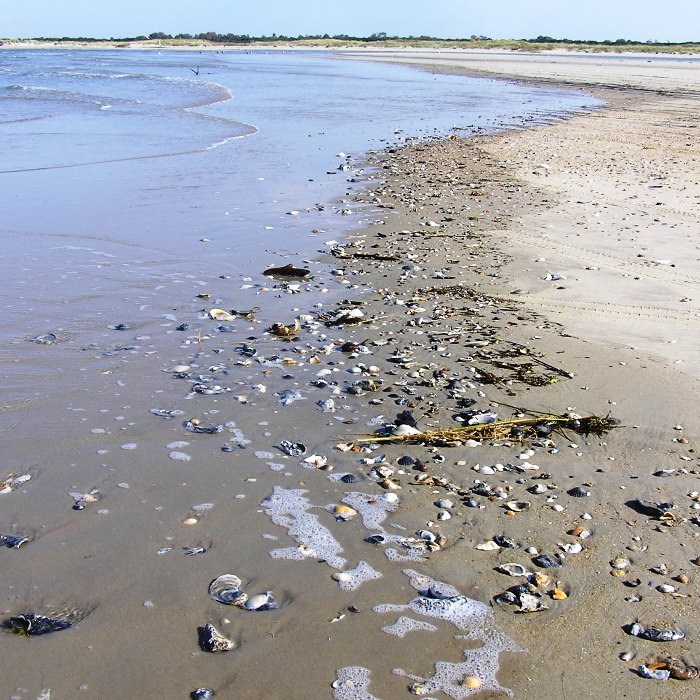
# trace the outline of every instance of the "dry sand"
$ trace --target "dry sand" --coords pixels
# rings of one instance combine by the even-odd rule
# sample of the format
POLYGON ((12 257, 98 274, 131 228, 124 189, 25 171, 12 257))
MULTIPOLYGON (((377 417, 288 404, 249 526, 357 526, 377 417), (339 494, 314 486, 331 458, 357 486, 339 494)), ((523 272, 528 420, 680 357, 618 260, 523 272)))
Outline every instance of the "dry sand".
MULTIPOLYGON (((14 473, 31 472, 33 480, 1 496, 2 528, 37 535, 19 550, 2 550, 5 615, 75 608, 88 615, 72 629, 32 640, 2 634, 3 697, 35 697, 51 686, 51 697, 184 697, 197 686, 210 686, 222 698, 331 698, 337 670, 357 664, 370 670, 369 694, 346 688, 336 698, 407 698, 412 681, 391 672, 396 668, 429 679, 438 661, 457 665, 475 643, 449 622, 406 612, 373 612, 380 603, 406 604, 417 595, 402 569, 409 567, 493 608, 493 625, 525 651, 501 653, 498 682, 519 698, 696 698, 699 681, 643 681, 635 668, 669 654, 699 665, 698 542, 697 363, 690 340, 698 309, 697 239, 690 238, 698 186, 693 98, 626 91, 603 93, 610 106, 566 121, 501 135, 415 144, 372 156, 345 206, 365 208, 368 226, 309 266, 315 276, 294 295, 253 273, 253 287, 237 290, 227 279, 189 280, 168 289, 170 310, 193 327, 179 334, 157 317, 149 327, 114 333, 113 344, 135 342, 134 350, 105 356, 95 350, 82 356, 75 392, 46 406, 37 400, 12 413, 6 457, 14 473), (365 444, 361 437, 408 410, 422 430, 453 427, 469 403, 507 418, 516 409, 617 417, 625 426, 602 436, 552 435, 553 443, 496 439, 456 446, 384 444, 375 453, 337 450, 337 443, 365 444), (351 592, 341 591, 320 555, 300 561, 270 558, 271 548, 296 547, 303 538, 272 522, 260 506, 276 487, 308 490, 309 512, 335 538, 350 569, 363 560, 383 575, 351 592), (354 490, 381 503, 386 493, 397 493, 399 506, 383 525, 388 533, 408 536, 426 528, 442 539, 440 548, 406 564, 387 559, 386 549, 364 541, 379 525, 336 521, 326 509, 354 490), (539 592, 547 610, 520 615, 493 600, 516 582, 496 569, 511 561, 551 576, 539 592), (210 580, 226 572, 239 575, 250 592, 271 590, 281 605, 279 611, 247 612, 214 603, 206 593, 210 580), (201 317, 203 289, 223 308, 263 306, 259 322, 237 319, 233 334, 213 334, 214 322, 201 317), (197 627, 211 622, 240 645, 226 654, 207 654, 197 647, 197 627), (335 470, 307 469, 275 447, 284 439, 305 443, 308 454, 327 456, 335 470), (680 628, 684 640, 656 644, 626 633, 636 619, 646 626, 680 628), (402 613, 438 628, 396 638, 381 630, 402 613), (192 435, 180 420, 196 416, 206 425, 235 422, 240 434, 192 435), (552 555, 579 543, 584 551, 565 554, 561 569, 538 569, 526 547, 552 555), (302 327, 291 343, 264 333, 271 320, 289 323, 302 314, 302 327), (380 454, 399 489, 391 492, 360 459, 380 454), (185 398, 199 372, 233 391, 185 398), (640 512, 635 499, 676 504, 666 520, 640 512), (67 492, 99 489, 99 501, 76 513, 67 492), (502 536, 519 546, 483 552, 475 546, 502 536), (362 324, 337 322, 336 309, 361 309, 362 324), (274 391, 299 390, 304 398, 283 408, 274 391), (171 422, 148 413, 154 406, 187 412, 171 422), (371 354, 344 354, 340 342, 364 344, 371 354), (438 498, 451 499, 450 519, 438 520, 438 498), (193 367, 180 377, 160 371, 181 362, 193 367), (358 477, 353 486, 327 479, 345 472, 358 477), (503 506, 510 499, 532 503, 520 513, 503 506), (167 458, 176 448, 191 455, 189 463, 167 458), (316 401, 335 401, 336 412, 321 413, 316 401), (623 557, 630 561, 618 577, 610 563, 623 557), (239 354, 244 342, 259 350, 253 359, 239 354), (579 499, 566 492, 579 484, 591 493, 579 499), (569 534, 578 526, 591 531, 585 540, 569 534), (196 545, 207 551, 189 558, 183 551, 196 545), (567 592, 563 601, 550 598, 555 586, 567 592), (546 282, 547 270, 567 279, 546 282), (209 502, 211 510, 193 511, 191 506, 209 502), (398 465, 402 455, 422 464, 398 465), (526 461, 540 469, 518 471, 526 461), (189 445, 165 448, 178 439, 189 445)), ((487 679, 488 663, 455 669, 450 697, 467 697, 465 674, 487 679)))

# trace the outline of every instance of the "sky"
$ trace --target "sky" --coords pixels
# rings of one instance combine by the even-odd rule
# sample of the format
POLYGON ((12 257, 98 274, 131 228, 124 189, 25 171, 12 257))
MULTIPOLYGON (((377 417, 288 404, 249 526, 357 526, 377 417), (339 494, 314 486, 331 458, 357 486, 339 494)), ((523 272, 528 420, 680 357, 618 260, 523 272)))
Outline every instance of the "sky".
POLYGON ((0 38, 63 37, 123 38, 159 32, 168 34, 209 32, 243 34, 254 36, 278 34, 292 36, 315 34, 363 36, 384 32, 389 35, 458 38, 483 35, 492 38, 532 38, 541 35, 559 38, 605 40, 627 39, 665 41, 700 41, 700 0, 0 0, 0 38))

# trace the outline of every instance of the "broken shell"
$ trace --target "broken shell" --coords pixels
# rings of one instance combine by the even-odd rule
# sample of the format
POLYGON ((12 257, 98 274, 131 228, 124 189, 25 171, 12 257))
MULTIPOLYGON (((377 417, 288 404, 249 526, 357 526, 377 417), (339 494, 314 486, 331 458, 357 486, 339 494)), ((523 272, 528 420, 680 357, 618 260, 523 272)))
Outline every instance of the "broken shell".
POLYGON ((610 562, 611 567, 616 570, 626 570, 631 566, 631 562, 626 558, 622 557, 618 557, 610 562))
POLYGON ((248 596, 241 590, 242 582, 240 578, 231 574, 224 574, 213 580, 209 587, 209 595, 215 600, 227 605, 234 605, 239 606, 246 602, 248 596))
POLYGON ((481 679, 476 676, 467 676, 462 680, 461 685, 470 689, 478 689, 481 685, 481 679))
POLYGON ((658 591, 664 593, 673 594, 671 593, 676 593, 676 589, 675 587, 668 584, 660 584, 657 588, 658 591))
POLYGON ((439 511, 437 515, 437 519, 440 521, 445 521, 451 519, 451 514, 447 511, 439 511))
POLYGON ((235 644, 232 640, 228 639, 218 632, 214 626, 208 623, 204 627, 199 629, 199 643, 203 651, 214 653, 219 653, 229 651, 235 648, 235 644))
POLYGON ((532 577, 531 581, 534 582, 535 587, 542 588, 548 586, 550 582, 550 577, 542 572, 535 572, 532 577))
POLYGON ((500 549, 500 547, 495 541, 491 540, 486 542, 475 545, 475 549, 482 551, 494 551, 500 549))
POLYGON ((555 600, 564 600, 568 598, 567 594, 562 588, 555 587, 550 594, 551 598, 555 600))
POLYGON ((645 628, 636 622, 629 626, 628 634, 652 641, 661 642, 677 641, 685 638, 685 634, 681 630, 673 629, 661 629, 653 627, 649 627, 645 628))
POLYGON ((31 613, 27 613, 17 616, 11 617, 3 624, 12 632, 24 636, 37 636, 67 629, 72 626, 71 622, 48 617, 31 613))

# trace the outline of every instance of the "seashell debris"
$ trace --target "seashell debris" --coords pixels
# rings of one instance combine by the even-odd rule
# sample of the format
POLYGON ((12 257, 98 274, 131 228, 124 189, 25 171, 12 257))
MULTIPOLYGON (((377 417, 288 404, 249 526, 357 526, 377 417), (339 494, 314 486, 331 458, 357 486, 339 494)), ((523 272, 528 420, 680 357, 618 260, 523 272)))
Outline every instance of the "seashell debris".
POLYGON ((214 626, 208 623, 204 627, 199 629, 199 643, 203 651, 214 653, 220 653, 229 651, 235 648, 235 643, 218 632, 214 626))

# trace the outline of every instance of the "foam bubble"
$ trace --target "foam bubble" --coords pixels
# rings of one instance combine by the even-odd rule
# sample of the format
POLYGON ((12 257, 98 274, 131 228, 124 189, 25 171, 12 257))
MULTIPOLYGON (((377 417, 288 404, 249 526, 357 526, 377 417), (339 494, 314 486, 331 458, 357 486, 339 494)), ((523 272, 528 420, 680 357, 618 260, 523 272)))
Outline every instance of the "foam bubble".
POLYGON ((264 499, 262 506, 273 523, 287 529, 289 535, 303 547, 299 549, 279 549, 269 554, 275 558, 285 558, 302 559, 311 556, 324 561, 333 568, 340 569, 346 564, 346 560, 337 555, 344 550, 326 527, 321 524, 316 516, 307 512, 312 507, 309 501, 302 495, 308 492, 303 489, 284 489, 275 485, 273 494, 264 499), (309 549, 313 554, 307 553, 309 549))
POLYGON ((191 461, 192 457, 188 454, 183 452, 175 451, 171 451, 169 454, 170 459, 177 461, 191 461))
MULTIPOLYGON (((512 695, 510 690, 500 685, 495 679, 499 668, 499 654, 505 651, 515 652, 522 651, 513 641, 497 628, 491 608, 485 604, 462 595, 456 588, 410 569, 406 569, 402 572, 409 577, 412 587, 421 593, 404 606, 387 604, 375 607, 374 611, 379 613, 394 612, 408 608, 417 614, 448 622, 467 633, 457 639, 479 640, 483 643, 480 647, 463 649, 464 662, 455 663, 435 661, 435 673, 427 678, 412 675, 401 669, 394 669, 394 673, 416 681, 414 692, 421 695, 438 692, 442 692, 449 697, 460 700, 483 691, 501 692, 512 695), (477 687, 471 687, 461 682, 468 676, 478 679, 477 687)), ((401 621, 410 618, 401 618, 392 626, 383 630, 397 628, 401 621)))
POLYGON ((427 622, 417 620, 404 616, 400 616, 394 624, 387 626, 381 628, 383 632, 402 638, 409 632, 418 630, 423 631, 436 631, 437 627, 427 622))
POLYGON ((355 590, 364 582, 382 577, 382 574, 374 569, 367 562, 360 561, 354 569, 350 569, 338 574, 334 574, 333 578, 337 581, 341 590, 348 591, 355 590))
POLYGON ((375 696, 371 695, 368 690, 370 670, 359 666, 352 666, 342 668, 337 670, 337 680, 332 684, 334 700, 379 700, 375 696))

